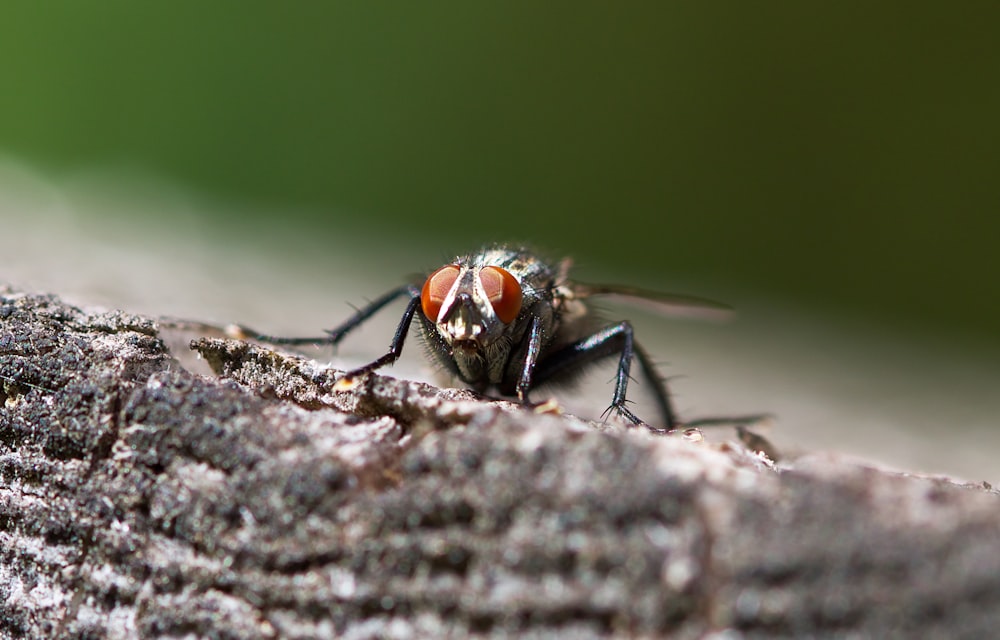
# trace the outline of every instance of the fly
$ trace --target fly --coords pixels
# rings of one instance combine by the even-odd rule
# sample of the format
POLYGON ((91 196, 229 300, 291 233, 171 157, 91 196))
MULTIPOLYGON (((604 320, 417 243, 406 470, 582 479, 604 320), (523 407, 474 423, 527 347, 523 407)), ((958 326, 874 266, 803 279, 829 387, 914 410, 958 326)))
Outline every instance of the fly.
POLYGON ((421 285, 412 283, 397 287, 368 304, 324 337, 302 338, 256 337, 272 344, 339 344, 340 340, 388 304, 400 298, 409 300, 387 352, 372 362, 347 372, 340 383, 347 383, 397 361, 414 318, 433 358, 445 369, 479 392, 494 388, 504 395, 517 397, 522 404, 529 405, 529 392, 540 384, 568 379, 585 367, 607 357, 619 357, 612 401, 605 413, 616 412, 634 425, 643 425, 656 432, 674 430, 679 424, 666 386, 647 353, 635 340, 632 326, 627 320, 601 327, 586 300, 595 296, 616 296, 674 311, 724 312, 728 307, 704 299, 612 285, 590 285, 569 280, 570 259, 552 265, 528 249, 496 245, 458 258, 432 272, 421 285), (666 429, 657 429, 645 423, 630 409, 626 398, 633 360, 649 382, 666 429))

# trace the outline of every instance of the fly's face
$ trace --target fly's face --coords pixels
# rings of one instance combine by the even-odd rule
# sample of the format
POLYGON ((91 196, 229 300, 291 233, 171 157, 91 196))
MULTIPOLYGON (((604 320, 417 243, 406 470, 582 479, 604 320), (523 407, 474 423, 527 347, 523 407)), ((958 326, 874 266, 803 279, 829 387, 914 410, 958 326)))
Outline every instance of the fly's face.
POLYGON ((414 301, 423 313, 421 326, 431 353, 443 367, 477 390, 492 386, 511 394, 524 369, 529 341, 536 352, 541 346, 540 337, 554 334, 552 300, 554 274, 548 266, 528 251, 501 246, 492 246, 468 255, 456 257, 453 262, 431 273, 414 301), (534 330, 534 338, 527 337, 534 330))
POLYGON ((421 307, 424 314, 435 326, 440 335, 454 352, 475 355, 486 351, 503 335, 506 329, 519 315, 522 305, 523 294, 520 281, 504 268, 493 265, 480 266, 475 264, 449 264, 435 271, 427 279, 421 291, 421 307))

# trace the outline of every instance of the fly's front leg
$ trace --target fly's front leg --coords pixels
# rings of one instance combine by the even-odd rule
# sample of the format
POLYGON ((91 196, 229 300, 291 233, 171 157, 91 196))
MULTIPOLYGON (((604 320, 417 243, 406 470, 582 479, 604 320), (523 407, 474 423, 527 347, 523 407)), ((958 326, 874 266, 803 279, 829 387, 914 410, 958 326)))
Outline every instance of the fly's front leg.
MULTIPOLYGON (((612 403, 608 410, 615 411, 634 424, 646 424, 626 406, 626 396, 633 356, 637 357, 644 375, 652 384, 653 392, 664 419, 667 431, 676 427, 676 421, 665 386, 645 352, 635 342, 631 325, 626 321, 603 329, 588 337, 561 348, 538 363, 535 372, 536 381, 542 382, 577 367, 616 354, 620 354, 612 403)), ((653 431, 662 431, 645 425, 653 431)))
POLYGON ((532 320, 529 331, 529 338, 528 345, 522 369, 516 386, 516 390, 519 401, 523 404, 528 404, 528 394, 532 386, 533 373, 536 366, 541 348, 542 334, 540 319, 536 316, 532 320))
POLYGON ((389 350, 385 355, 368 364, 348 372, 343 377, 340 382, 346 385, 356 378, 394 362, 400 357, 405 340, 415 314, 421 303, 420 295, 414 295, 410 300, 406 308, 390 345, 389 350))
MULTIPOLYGON (((256 340, 273 344, 296 345, 317 344, 329 344, 336 345, 350 332, 362 324, 368 319, 388 304, 405 295, 409 295, 411 299, 419 299, 419 291, 414 285, 404 285, 388 292, 356 311, 357 312, 336 328, 327 331, 328 335, 320 337, 280 337, 265 335, 255 335, 256 340)), ((248 330, 244 332, 253 334, 254 332, 248 330)))

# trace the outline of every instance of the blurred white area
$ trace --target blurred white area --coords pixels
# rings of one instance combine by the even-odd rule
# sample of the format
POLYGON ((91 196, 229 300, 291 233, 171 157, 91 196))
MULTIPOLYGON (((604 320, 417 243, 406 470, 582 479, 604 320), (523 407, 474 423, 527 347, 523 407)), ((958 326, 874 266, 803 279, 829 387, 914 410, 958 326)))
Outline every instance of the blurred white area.
MULTIPOLYGON (((340 234, 322 238, 309 229, 289 228, 284 211, 246 217, 247 225, 208 223, 203 213, 223 206, 234 212, 239 206, 196 197, 154 177, 130 172, 99 172, 62 177, 55 183, 8 159, 0 158, 0 215, 4 240, 0 258, 0 279, 22 289, 56 293, 72 303, 224 324, 235 321, 277 335, 314 335, 346 318, 351 308, 386 291, 408 275, 436 267, 447 252, 440 247, 410 246, 387 230, 375 238, 340 234)), ((737 415, 765 412, 776 416, 761 432, 785 451, 830 450, 916 473, 945 473, 972 481, 1000 482, 1000 354, 976 352, 942 342, 940 337, 888 334, 855 319, 838 318, 740 292, 731 294, 711 292, 740 308, 738 319, 724 324, 666 320, 624 307, 607 306, 607 319, 632 319, 638 337, 669 378, 680 416, 737 415)), ((401 309, 388 309, 341 347, 339 356, 353 362, 372 358, 387 346, 401 309)), ((589 376, 582 402, 560 399, 584 416, 597 417, 610 401, 614 363, 606 363, 589 376)), ((403 377, 431 378, 418 340, 411 336, 404 359, 387 373, 403 377)), ((652 421, 658 417, 646 411, 637 386, 638 412, 652 421)), ((315 349, 316 359, 331 360, 330 350, 315 349)), ((679 292, 702 293, 693 282, 679 292)))

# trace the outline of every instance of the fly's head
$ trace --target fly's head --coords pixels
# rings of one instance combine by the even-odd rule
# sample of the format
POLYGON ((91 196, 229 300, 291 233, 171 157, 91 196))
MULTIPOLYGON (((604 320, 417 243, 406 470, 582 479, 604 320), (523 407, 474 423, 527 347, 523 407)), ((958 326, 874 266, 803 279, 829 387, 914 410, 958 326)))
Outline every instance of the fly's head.
POLYGON ((437 331, 452 350, 453 354, 468 357, 477 357, 489 352, 518 318, 522 307, 523 295, 521 282, 509 271, 499 266, 470 263, 458 263, 444 266, 432 273, 425 282, 421 294, 421 307, 424 314, 435 326, 437 331))

